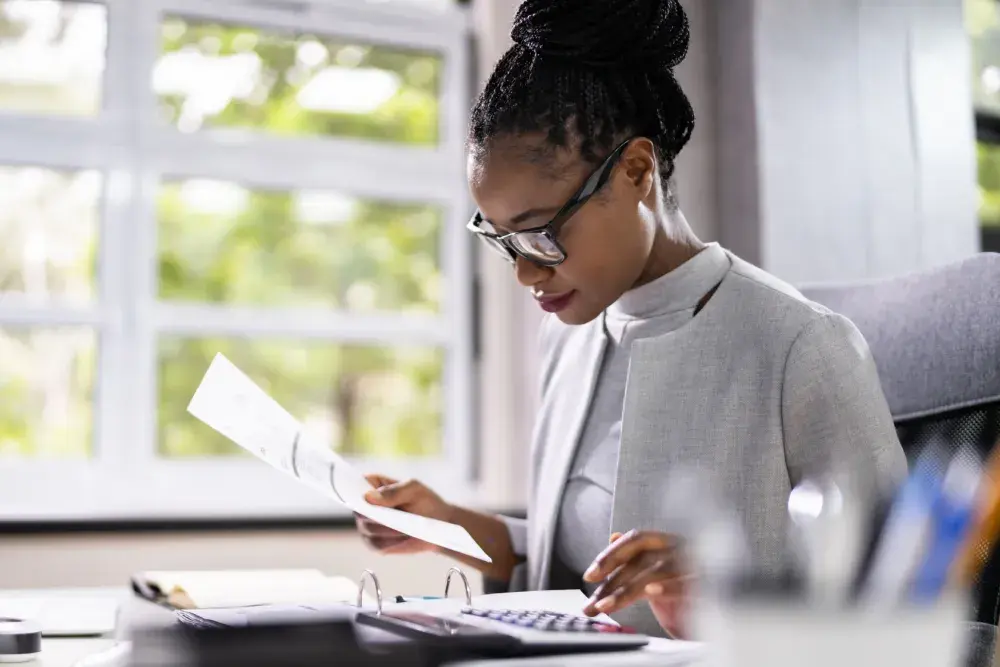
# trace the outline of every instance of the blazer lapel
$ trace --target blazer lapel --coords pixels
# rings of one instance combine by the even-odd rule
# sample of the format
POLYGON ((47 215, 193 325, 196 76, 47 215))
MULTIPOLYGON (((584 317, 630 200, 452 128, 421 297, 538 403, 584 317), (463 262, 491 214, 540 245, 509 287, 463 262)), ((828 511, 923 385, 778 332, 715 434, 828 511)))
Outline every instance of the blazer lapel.
POLYGON ((597 383, 607 343, 603 315, 590 324, 581 327, 580 335, 570 336, 560 353, 559 375, 554 381, 561 389, 550 396, 551 404, 547 406, 552 419, 551 425, 543 435, 544 447, 539 473, 536 482, 536 500, 532 525, 538 532, 529 551, 529 584, 532 590, 541 590, 547 587, 551 563, 553 542, 560 505, 568 475, 575 455, 597 383))

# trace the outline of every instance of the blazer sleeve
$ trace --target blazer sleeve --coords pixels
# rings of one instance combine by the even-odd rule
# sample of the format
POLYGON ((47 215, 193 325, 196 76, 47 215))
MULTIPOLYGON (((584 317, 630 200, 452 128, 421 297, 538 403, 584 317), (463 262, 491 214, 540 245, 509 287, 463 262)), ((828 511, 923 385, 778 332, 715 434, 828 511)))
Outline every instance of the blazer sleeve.
POLYGON ((514 553, 520 558, 525 558, 527 553, 527 543, 528 539, 527 534, 528 529, 526 520, 500 515, 500 519, 506 524, 509 534, 514 553))
POLYGON ((809 322, 797 336, 788 353, 782 387, 782 422, 787 469, 793 486, 806 476, 827 471, 833 464, 870 489, 883 492, 895 487, 906 475, 907 465, 868 345, 854 324, 840 314, 826 313, 809 322))

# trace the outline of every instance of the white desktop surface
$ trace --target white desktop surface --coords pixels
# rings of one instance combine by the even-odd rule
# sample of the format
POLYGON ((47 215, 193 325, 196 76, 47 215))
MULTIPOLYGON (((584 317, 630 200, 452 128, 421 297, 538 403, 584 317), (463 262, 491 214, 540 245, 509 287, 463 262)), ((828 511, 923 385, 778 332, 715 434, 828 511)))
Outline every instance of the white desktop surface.
MULTIPOLYGON (((110 648, 117 642, 111 633, 99 636, 71 637, 42 637, 42 655, 36 660, 20 664, 30 667, 69 667, 85 656, 110 648)), ((127 613, 131 593, 128 589, 120 587, 96 587, 93 588, 0 590, 0 609, 4 608, 3 601, 44 598, 78 600, 105 600, 112 598, 120 601, 122 613, 127 613)), ((89 625, 89 619, 81 619, 82 623, 89 625)), ((98 624, 103 624, 102 618, 98 624)))
POLYGON ((115 643, 114 638, 43 638, 41 656, 34 661, 23 663, 13 663, 31 667, 71 667, 85 657, 111 648, 115 643))
MULTIPOLYGON (((506 667, 550 667, 571 664, 575 667, 618 665, 625 667, 643 667, 655 665, 665 667, 693 666, 698 663, 688 655, 670 655, 668 640, 654 640, 650 650, 566 656, 555 656, 540 658, 508 659, 501 663, 506 667)), ((113 636, 78 638, 42 638, 42 655, 36 660, 22 664, 28 667, 71 667, 85 657, 109 649, 115 645, 117 639, 113 636)), ((30 591, 0 591, 0 598, 6 595, 27 593, 38 596, 84 595, 88 594, 107 595, 120 595, 123 602, 120 618, 123 624, 163 623, 165 619, 172 620, 172 615, 163 609, 132 596, 130 591, 124 588, 104 588, 100 589, 42 589, 30 591)), ((498 664, 498 661, 483 660, 463 662, 454 667, 485 667, 498 664)), ((115 634, 121 636, 126 628, 121 624, 115 634)))

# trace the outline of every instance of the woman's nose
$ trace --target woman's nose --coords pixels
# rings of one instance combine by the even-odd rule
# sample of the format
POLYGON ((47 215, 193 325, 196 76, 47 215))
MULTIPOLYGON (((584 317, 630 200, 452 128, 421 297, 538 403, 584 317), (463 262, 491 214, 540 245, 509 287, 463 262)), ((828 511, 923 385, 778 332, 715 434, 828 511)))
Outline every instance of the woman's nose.
POLYGON ((525 287, 532 287, 548 277, 552 270, 551 268, 540 266, 518 255, 515 259, 515 272, 516 278, 521 285, 525 287))

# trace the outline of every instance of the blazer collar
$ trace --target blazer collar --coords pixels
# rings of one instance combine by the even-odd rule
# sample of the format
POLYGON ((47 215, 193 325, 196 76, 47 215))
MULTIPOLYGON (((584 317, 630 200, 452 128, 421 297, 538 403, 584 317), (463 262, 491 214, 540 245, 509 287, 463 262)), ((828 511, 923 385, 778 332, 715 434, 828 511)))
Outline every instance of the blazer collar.
POLYGON ((550 408, 554 417, 552 430, 549 436, 551 444, 546 448, 541 466, 542 476, 536 483, 536 502, 533 511, 538 513, 531 519, 536 526, 544 527, 532 562, 529 562, 529 583, 532 590, 541 590, 547 586, 551 563, 553 542, 560 504, 570 469, 578 447, 584 423, 592 402, 607 343, 603 314, 587 326, 585 335, 570 337, 561 353, 562 358, 573 361, 563 365, 558 372, 572 374, 573 378, 563 386, 578 386, 579 392, 563 392, 553 398, 550 408))

